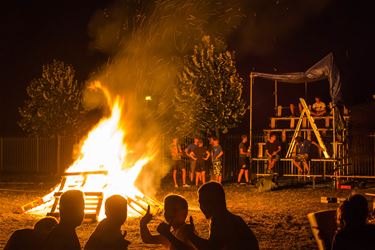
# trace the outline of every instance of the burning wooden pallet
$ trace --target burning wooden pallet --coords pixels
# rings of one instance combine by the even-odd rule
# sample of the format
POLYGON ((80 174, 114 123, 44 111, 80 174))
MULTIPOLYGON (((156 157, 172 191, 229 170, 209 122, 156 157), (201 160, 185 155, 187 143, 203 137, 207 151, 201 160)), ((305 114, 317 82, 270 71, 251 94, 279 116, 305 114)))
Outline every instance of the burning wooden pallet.
MULTIPOLYGON (((103 190, 107 185, 107 171, 90 171, 86 172, 67 172, 62 177, 61 183, 50 198, 54 200, 50 211, 46 214, 50 216, 59 217, 59 203, 61 195, 66 191, 75 189, 78 190, 83 190, 85 197, 85 218, 88 219, 97 220, 101 210, 104 196, 103 192, 90 190, 90 184, 95 183, 95 190, 103 190)), ((162 204, 144 195, 143 197, 137 196, 133 198, 125 196, 128 202, 128 207, 138 215, 142 215, 146 213, 148 206, 151 207, 155 214, 162 212, 162 204)), ((27 212, 48 202, 49 201, 43 198, 31 202, 23 206, 22 207, 23 212, 27 212)))

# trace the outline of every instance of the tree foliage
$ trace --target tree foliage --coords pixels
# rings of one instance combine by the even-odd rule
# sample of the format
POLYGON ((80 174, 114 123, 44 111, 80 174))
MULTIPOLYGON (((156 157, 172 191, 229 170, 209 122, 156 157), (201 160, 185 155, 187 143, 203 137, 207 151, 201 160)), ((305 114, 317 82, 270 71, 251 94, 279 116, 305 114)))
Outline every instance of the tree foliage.
POLYGON ((75 79, 75 71, 73 67, 54 59, 52 63, 42 66, 42 74, 40 78, 33 79, 27 88, 27 97, 23 106, 18 109, 22 119, 18 123, 23 130, 31 135, 46 136, 76 134, 80 130, 79 121, 83 111, 81 87, 75 79))
POLYGON ((243 117, 246 111, 245 103, 242 97, 243 80, 237 71, 233 54, 225 48, 224 44, 217 39, 214 44, 208 36, 204 36, 201 43, 195 46, 193 54, 185 58, 185 63, 183 71, 179 74, 175 99, 176 117, 181 122, 178 131, 182 134, 188 134, 211 131, 215 133, 218 137, 220 133, 227 133, 228 129, 236 127, 243 117))

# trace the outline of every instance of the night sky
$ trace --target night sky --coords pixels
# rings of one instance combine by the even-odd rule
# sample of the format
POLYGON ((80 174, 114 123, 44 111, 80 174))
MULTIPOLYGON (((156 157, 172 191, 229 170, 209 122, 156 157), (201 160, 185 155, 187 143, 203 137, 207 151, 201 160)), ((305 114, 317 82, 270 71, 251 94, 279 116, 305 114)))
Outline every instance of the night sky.
MULTIPOLYGON (((287 72, 304 71, 327 54, 332 51, 342 76, 343 92, 347 105, 352 106, 370 102, 372 94, 375 94, 374 61, 375 32, 373 19, 374 15, 370 1, 327 0, 327 5, 314 13, 307 16, 296 1, 278 1, 269 1, 268 9, 263 5, 252 6, 250 0, 247 12, 248 17, 244 19, 243 23, 228 39, 229 47, 236 51, 237 62, 242 75, 248 83, 248 75, 250 71, 286 73, 287 72), (248 26, 250 22, 255 20, 255 26, 262 17, 266 25, 262 32, 249 33, 248 26), (297 17, 295 21, 300 23, 289 28, 279 24, 291 17, 297 17), (259 44, 259 51, 253 44, 259 44), (245 45, 252 43, 251 48, 245 45)), ((74 66, 76 70, 78 80, 84 81, 90 73, 107 61, 107 55, 89 48, 88 25, 95 12, 107 6, 109 1, 92 0, 88 1, 23 1, 17 0, 2 7, 0 52, 1 64, 1 113, 0 136, 23 135, 16 123, 19 118, 17 108, 21 106, 26 96, 25 88, 31 80, 40 76, 42 65, 50 62, 54 59, 59 59, 74 66)), ((272 90, 273 83, 265 81, 262 87, 258 87, 256 105, 272 110, 273 102, 272 90)), ((318 83, 311 88, 311 96, 320 95, 328 101, 327 83, 318 83)), ((285 103, 293 91, 286 85, 284 90, 280 90, 285 103)), ((299 95, 300 88, 296 88, 296 95, 299 95)), ((247 85, 244 92, 248 91, 247 85)))

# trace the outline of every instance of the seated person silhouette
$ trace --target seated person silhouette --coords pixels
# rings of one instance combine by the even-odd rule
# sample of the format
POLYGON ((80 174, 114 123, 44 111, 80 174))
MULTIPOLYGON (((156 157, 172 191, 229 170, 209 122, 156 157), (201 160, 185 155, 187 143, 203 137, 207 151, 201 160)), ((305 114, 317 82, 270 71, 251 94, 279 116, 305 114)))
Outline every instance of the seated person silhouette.
POLYGON ((320 151, 321 149, 320 145, 313 141, 308 140, 301 137, 302 136, 298 136, 294 139, 296 142, 296 153, 292 160, 292 164, 296 167, 297 167, 298 171, 303 174, 309 174, 310 170, 310 168, 308 164, 309 160, 311 157, 311 145, 312 145, 316 146, 320 151), (302 163, 303 167, 303 170, 300 164, 302 163))
POLYGON ((326 104, 325 103, 321 101, 320 97, 315 97, 315 103, 313 103, 311 113, 314 116, 324 116, 327 112, 326 108, 326 104))
POLYGON ((141 236, 143 242, 149 244, 162 244, 166 247, 170 249, 177 249, 181 250, 186 249, 196 249, 190 241, 188 237, 187 226, 188 226, 185 222, 188 212, 188 204, 186 200, 181 196, 172 194, 165 197, 164 202, 164 216, 167 223, 161 222, 156 230, 161 234, 156 235, 152 235, 148 229, 147 224, 152 220, 152 216, 150 213, 150 208, 149 206, 147 212, 140 222, 141 236))
POLYGON ((123 238, 127 235, 121 233, 121 227, 127 219, 127 200, 123 197, 119 195, 113 195, 108 198, 105 202, 105 210, 106 218, 101 221, 98 225, 95 230, 91 235, 84 248, 86 250, 118 250, 127 249, 130 242, 123 238))
POLYGON ((75 230, 81 224, 84 217, 84 195, 81 191, 77 190, 70 190, 65 192, 61 195, 59 203, 60 217, 60 222, 54 228, 50 233, 47 238, 43 249, 48 250, 76 250, 81 249, 80 243, 75 230))
POLYGON ((339 223, 339 228, 334 237, 332 245, 332 250, 336 250, 357 249, 366 250, 375 249, 375 226, 367 223, 369 211, 368 208, 368 203, 365 197, 359 194, 355 194, 342 203, 337 212, 337 219, 339 223))
POLYGON ((12 234, 7 243, 4 250, 37 250, 41 249, 43 243, 53 228, 53 227, 57 225, 58 221, 53 217, 46 217, 41 219, 35 224, 33 229, 23 229, 17 230, 12 234))
POLYGON ((198 191, 200 207, 206 218, 211 220, 210 233, 209 239, 205 239, 201 238, 194 233, 194 226, 192 218, 190 216, 189 234, 191 242, 199 249, 229 249, 233 250, 242 249, 240 250, 249 249, 259 249, 258 241, 253 233, 241 217, 233 214, 227 210, 224 190, 221 184, 217 182, 211 181, 201 186, 198 191))
POLYGON ((294 104, 292 102, 289 106, 290 112, 292 117, 294 117, 301 114, 303 109, 302 105, 299 101, 297 105, 298 107, 299 112, 298 115, 296 111, 295 111, 296 109, 294 104))

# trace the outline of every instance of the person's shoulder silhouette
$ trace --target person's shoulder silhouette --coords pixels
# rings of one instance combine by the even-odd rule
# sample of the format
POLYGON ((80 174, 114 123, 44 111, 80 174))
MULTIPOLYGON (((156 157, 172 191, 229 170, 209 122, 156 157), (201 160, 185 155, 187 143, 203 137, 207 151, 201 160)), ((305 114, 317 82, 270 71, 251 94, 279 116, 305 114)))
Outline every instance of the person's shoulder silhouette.
POLYGON ((54 228, 48 236, 44 245, 43 249, 48 250, 54 249, 55 250, 76 250, 81 249, 80 243, 77 235, 75 229, 81 224, 84 217, 84 195, 81 191, 77 190, 70 190, 65 192, 61 195, 59 204, 60 216, 60 222, 54 228))
POLYGON ((23 229, 17 230, 12 234, 7 243, 4 249, 7 250, 37 250, 41 249, 42 245, 41 245, 45 240, 47 236, 53 228, 57 223, 56 219, 52 217, 46 217, 41 219, 35 224, 33 229, 23 229))
POLYGON ((343 202, 338 210, 338 219, 342 225, 334 237, 332 247, 333 250, 359 249, 363 250, 367 250, 374 249, 375 243, 375 225, 367 224, 368 214, 368 204, 367 199, 363 196, 359 194, 351 195, 347 200, 343 202))
POLYGON ((98 225, 95 230, 91 235, 85 246, 84 250, 120 250, 127 249, 130 242, 124 239, 126 235, 121 233, 121 227, 126 220, 127 216, 127 200, 123 197, 119 195, 114 195, 105 200, 105 210, 106 218, 101 221, 98 225))
POLYGON ((208 182, 201 187, 198 192, 199 194, 199 201, 201 209, 207 218, 211 219, 210 240, 213 244, 215 246, 219 248, 232 249, 259 249, 258 242, 254 234, 241 217, 233 214, 227 210, 225 195, 224 189, 220 183, 216 182, 208 182))

